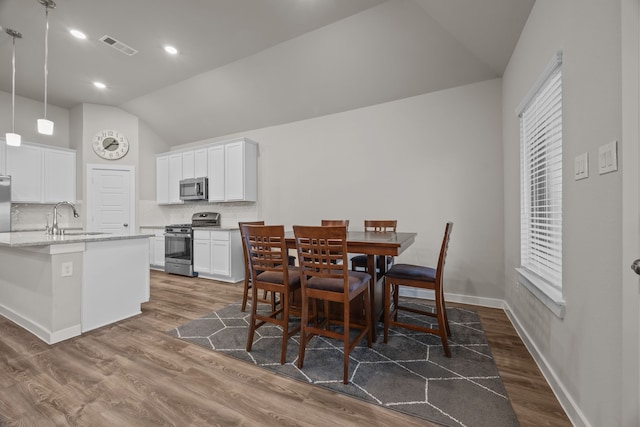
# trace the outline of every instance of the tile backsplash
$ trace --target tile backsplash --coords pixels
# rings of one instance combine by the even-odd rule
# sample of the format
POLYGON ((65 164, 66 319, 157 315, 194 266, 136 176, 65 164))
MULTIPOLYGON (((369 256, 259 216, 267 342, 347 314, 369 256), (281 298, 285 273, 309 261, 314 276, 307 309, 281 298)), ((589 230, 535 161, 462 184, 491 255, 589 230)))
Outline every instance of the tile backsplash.
MULTIPOLYGON (((11 227, 12 231, 36 230, 45 230, 46 225, 51 226, 53 221, 53 209, 56 204, 32 204, 12 203, 11 208, 11 227)), ((74 218, 71 208, 67 206, 62 206, 58 208, 58 223, 61 228, 83 228, 83 206, 81 201, 73 204, 80 215, 79 218, 74 218)))
MULTIPOLYGON (((138 226, 147 227, 153 226, 162 227, 166 225, 178 223, 190 223, 193 214, 199 212, 219 212, 221 216, 221 227, 236 227, 239 221, 254 221, 258 219, 258 204, 250 202, 220 203, 188 203, 180 205, 159 205, 153 200, 139 200, 138 205, 138 226)), ((51 226, 54 204, 31 204, 13 203, 11 209, 12 231, 39 230, 44 230, 46 225, 51 226)), ((62 206, 58 208, 58 225, 63 228, 83 228, 86 223, 84 216, 84 204, 80 201, 73 203, 81 217, 75 219, 69 206, 62 206)))

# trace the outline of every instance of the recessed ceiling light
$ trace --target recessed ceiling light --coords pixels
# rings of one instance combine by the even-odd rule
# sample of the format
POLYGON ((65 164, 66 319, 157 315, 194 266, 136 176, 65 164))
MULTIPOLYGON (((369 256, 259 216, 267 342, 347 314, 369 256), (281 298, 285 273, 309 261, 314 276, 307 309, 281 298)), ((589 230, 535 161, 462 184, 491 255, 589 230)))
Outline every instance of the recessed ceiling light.
POLYGON ((97 88, 101 89, 105 89, 106 87, 106 85, 105 84, 101 82, 96 81, 92 84, 97 88))
POLYGON ((80 31, 75 29, 72 29, 68 32, 70 32, 70 34, 76 38, 83 40, 87 38, 87 37, 84 33, 80 31))
POLYGON ((178 52, 178 50, 174 47, 169 45, 165 45, 167 46, 164 46, 164 50, 168 53, 172 55, 176 55, 178 52))

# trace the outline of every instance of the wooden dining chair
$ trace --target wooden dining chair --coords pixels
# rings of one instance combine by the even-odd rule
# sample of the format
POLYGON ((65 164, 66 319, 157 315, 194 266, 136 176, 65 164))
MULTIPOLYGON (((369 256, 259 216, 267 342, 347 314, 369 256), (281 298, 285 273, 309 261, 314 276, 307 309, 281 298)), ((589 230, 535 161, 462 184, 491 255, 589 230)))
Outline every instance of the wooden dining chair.
POLYGON ((348 219, 346 220, 321 220, 321 225, 324 226, 344 226, 348 229, 349 225, 349 221, 348 219))
POLYGON ((443 288, 443 277, 445 261, 448 249, 453 223, 447 222, 436 269, 435 268, 406 264, 396 264, 384 275, 384 342, 387 343, 389 326, 396 326, 440 336, 446 357, 452 357, 448 344, 447 336, 452 336, 447 316, 443 288), (435 313, 416 309, 411 307, 400 305, 399 300, 400 286, 434 290, 435 294, 435 313), (437 318, 438 329, 398 321, 398 314, 399 310, 437 318), (391 309, 391 298, 393 298, 393 309, 391 309))
POLYGON ((300 342, 298 361, 298 367, 302 369, 307 345, 312 336, 318 335, 343 341, 344 354, 343 371, 343 382, 348 385, 348 374, 349 354, 366 334, 368 347, 371 347, 372 337, 371 311, 369 290, 371 277, 368 273, 349 271, 347 264, 347 230, 344 226, 293 226, 300 268, 301 280, 302 308, 300 342), (323 322, 311 325, 309 321, 309 308, 311 300, 322 300, 326 302, 323 322), (364 298, 364 321, 360 323, 352 322, 350 310, 351 302, 357 298, 364 298), (329 302, 342 304, 342 319, 332 319, 327 309, 329 302), (351 328, 361 330, 354 339, 350 340, 351 328), (332 329, 331 325, 337 325, 340 327, 332 329))
MULTIPOLYGON (((386 232, 396 232, 397 224, 397 220, 364 220, 364 230, 367 231, 383 233, 386 232)), ((367 271, 368 263, 367 255, 358 255, 351 258, 352 271, 367 271)), ((381 271, 383 266, 385 271, 393 264, 394 258, 392 257, 386 257, 376 256, 375 264, 378 271, 381 271), (387 262, 386 267, 382 263, 387 262)))
MULTIPOLYGON (((249 291, 252 286, 249 261, 243 228, 242 225, 264 225, 265 221, 254 221, 250 222, 239 222, 244 258, 245 273, 244 280, 243 298, 240 311, 245 312, 247 302, 249 298, 249 291)), ((257 300, 260 302, 267 303, 271 303, 274 310, 276 305, 275 295, 271 295, 271 300, 267 299, 268 292, 264 291, 262 296, 257 300)))
MULTIPOLYGON (((243 224, 250 225, 265 225, 265 221, 248 221, 244 222, 239 222, 243 251, 245 272, 244 281, 243 298, 240 311, 245 312, 247 302, 250 296, 249 291, 251 288, 251 277, 249 269, 249 262, 242 227, 243 224)), ((263 291, 263 295, 257 300, 260 302, 267 303, 271 303, 274 309, 278 302, 275 298, 275 295, 271 295, 269 300, 267 291, 263 291)), ((288 256, 288 262, 289 266, 295 266, 295 256, 288 256)))
MULTIPOLYGON (((292 309, 293 293, 300 288, 300 272, 298 268, 289 266, 287 261, 288 255, 286 247, 284 225, 253 225, 243 224, 242 228, 249 261, 252 286, 252 297, 251 314, 246 348, 247 352, 251 351, 256 329, 267 323, 275 324, 283 329, 282 338, 280 363, 285 364, 288 339, 300 330, 300 326, 290 328, 289 319, 292 309), (258 294, 261 290, 271 292, 272 295, 279 294, 279 307, 271 304, 271 311, 266 314, 258 310, 258 294)), ((299 314, 300 310, 294 310, 299 314)))

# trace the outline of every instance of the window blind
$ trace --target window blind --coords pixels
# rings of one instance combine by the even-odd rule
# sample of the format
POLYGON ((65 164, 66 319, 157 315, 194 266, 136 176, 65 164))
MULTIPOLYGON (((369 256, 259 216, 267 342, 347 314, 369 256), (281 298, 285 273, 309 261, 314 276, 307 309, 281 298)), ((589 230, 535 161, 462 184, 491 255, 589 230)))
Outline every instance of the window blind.
POLYGON ((546 75, 537 84, 536 90, 532 93, 520 113, 521 169, 521 267, 534 273, 556 289, 562 289, 562 72, 559 54, 545 71, 546 75))

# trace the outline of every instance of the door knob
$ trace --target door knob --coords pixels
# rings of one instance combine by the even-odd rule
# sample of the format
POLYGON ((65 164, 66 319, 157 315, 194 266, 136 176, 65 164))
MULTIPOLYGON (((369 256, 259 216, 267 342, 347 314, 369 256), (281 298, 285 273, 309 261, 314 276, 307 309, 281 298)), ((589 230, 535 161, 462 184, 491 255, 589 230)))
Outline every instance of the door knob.
POLYGON ((631 268, 636 274, 640 275, 640 259, 637 259, 632 263, 631 268))

